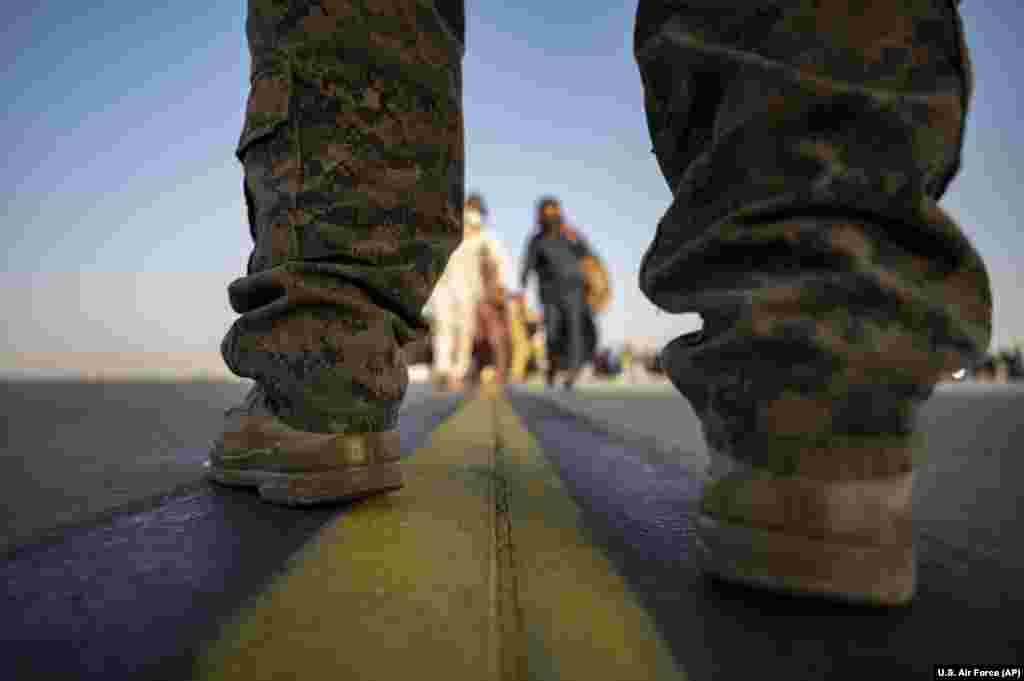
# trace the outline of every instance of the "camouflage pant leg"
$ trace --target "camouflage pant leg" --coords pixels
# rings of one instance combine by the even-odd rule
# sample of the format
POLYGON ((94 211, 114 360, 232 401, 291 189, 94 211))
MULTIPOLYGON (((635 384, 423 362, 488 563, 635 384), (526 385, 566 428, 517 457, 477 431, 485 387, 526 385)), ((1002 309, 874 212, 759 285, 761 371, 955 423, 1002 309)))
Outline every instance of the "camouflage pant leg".
POLYGON ((771 0, 760 2, 709 0, 640 0, 634 46, 645 89, 645 102, 655 154, 675 196, 642 263, 640 282, 646 295, 667 312, 699 312, 706 322, 702 332, 678 337, 663 354, 670 377, 699 414, 710 449, 766 470, 831 478, 871 476, 908 470, 914 448, 914 417, 936 382, 985 349, 990 337, 991 298, 984 264, 953 220, 936 203, 957 171, 970 83, 970 68, 953 0, 771 0))
POLYGON ((460 237, 463 175, 461 100, 462 26, 454 28, 428 0, 250 0, 247 31, 252 57, 252 82, 245 123, 237 153, 245 168, 244 187, 254 245, 247 275, 228 287, 233 308, 241 314, 223 341, 222 353, 233 372, 257 380, 265 389, 271 406, 289 426, 316 432, 356 432, 392 429, 408 381, 401 346, 426 333, 421 310, 460 237))

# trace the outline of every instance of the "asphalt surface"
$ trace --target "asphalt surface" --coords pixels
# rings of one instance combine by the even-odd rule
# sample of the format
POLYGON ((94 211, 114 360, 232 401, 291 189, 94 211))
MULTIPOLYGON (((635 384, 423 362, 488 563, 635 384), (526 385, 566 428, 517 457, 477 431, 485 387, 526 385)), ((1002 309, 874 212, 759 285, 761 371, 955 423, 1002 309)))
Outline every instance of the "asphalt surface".
POLYGON ((942 386, 922 410, 920 425, 926 436, 927 455, 918 472, 915 487, 915 521, 922 533, 972 553, 991 555, 997 562, 1024 571, 1024 491, 1024 391, 1024 384, 991 385, 967 383, 942 386))
MULTIPOLYGON (((60 537, 67 529, 82 524, 94 524, 100 515, 149 506, 154 496, 185 493, 203 479, 202 465, 223 423, 224 410, 238 405, 252 383, 245 381, 193 381, 187 382, 136 380, 93 382, 64 379, 0 381, 0 553, 51 537, 60 537)), ((407 411, 431 395, 425 386, 413 384, 402 408, 407 411)), ((403 425, 405 437, 421 440, 430 420, 403 425)))
POLYGON ((94 382, 58 379, 50 380, 0 380, 0 552, 33 539, 52 529, 90 521, 98 514, 120 506, 146 502, 150 497, 198 482, 207 451, 222 424, 223 411, 238 404, 250 385, 238 382, 169 382, 147 381, 94 382))
MULTIPOLYGON (((347 511, 350 503, 306 509, 281 508, 261 502, 254 491, 223 488, 196 479, 184 488, 113 509, 69 529, 50 533, 9 553, 0 570, 0 652, 3 679, 150 679, 166 681, 189 678, 194 658, 224 620, 286 568, 294 554, 326 524, 347 511)), ((432 430, 456 409, 458 398, 430 399, 414 393, 399 424, 404 456, 423 445, 432 430)), ((189 466, 206 458, 206 446, 184 452, 179 465, 201 477, 201 467, 189 466)), ((84 480, 67 465, 58 468, 65 484, 79 484, 84 480)), ((179 406, 174 390, 167 390, 163 401, 166 407, 179 406)), ((17 511, 31 513, 30 501, 17 511)))
MULTIPOLYGON (((578 395, 510 393, 510 401, 559 474, 597 544, 655 620, 659 632, 691 679, 776 678, 931 678, 932 665, 942 663, 1022 663, 1024 656, 1019 614, 1024 611, 1019 482, 1023 470, 1019 452, 1022 390, 962 387, 938 392, 921 415, 932 453, 914 490, 919 532, 919 595, 908 609, 880 610, 781 596, 712 582, 697 575, 690 553, 694 509, 701 487, 699 434, 685 433, 684 403, 666 395, 596 397, 581 391, 578 395)), ((3 383, 5 422, 0 488, 5 495, 3 520, 11 522, 7 560, 0 568, 0 659, 5 660, 3 678, 187 679, 195 654, 225 618, 285 569, 301 547, 349 506, 297 511, 263 504, 252 491, 208 487, 200 478, 208 444, 219 428, 222 410, 236 403, 246 386, 237 384, 42 384, 25 386, 3 383)), ((432 431, 456 409, 458 398, 433 399, 421 386, 413 389, 399 424, 406 455, 424 444, 432 431)))

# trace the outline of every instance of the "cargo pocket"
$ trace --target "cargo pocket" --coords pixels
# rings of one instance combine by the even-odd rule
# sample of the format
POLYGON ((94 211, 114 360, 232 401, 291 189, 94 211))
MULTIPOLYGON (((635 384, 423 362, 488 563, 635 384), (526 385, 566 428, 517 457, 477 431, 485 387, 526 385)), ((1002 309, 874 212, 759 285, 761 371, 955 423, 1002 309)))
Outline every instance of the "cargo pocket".
POLYGON ((264 72, 254 76, 250 89, 243 128, 235 153, 244 168, 243 191, 250 234, 255 245, 247 266, 247 273, 252 274, 287 259, 293 254, 291 229, 284 227, 283 212, 293 205, 294 197, 282 194, 281 183, 270 176, 270 168, 274 165, 272 158, 291 151, 283 150, 290 143, 284 139, 273 141, 284 132, 290 117, 290 104, 293 88, 290 73, 264 72))
POLYGON ((253 79, 247 103, 244 125, 235 153, 239 161, 244 161, 245 151, 255 142, 271 134, 289 120, 289 112, 292 89, 291 76, 286 74, 258 74, 253 79))

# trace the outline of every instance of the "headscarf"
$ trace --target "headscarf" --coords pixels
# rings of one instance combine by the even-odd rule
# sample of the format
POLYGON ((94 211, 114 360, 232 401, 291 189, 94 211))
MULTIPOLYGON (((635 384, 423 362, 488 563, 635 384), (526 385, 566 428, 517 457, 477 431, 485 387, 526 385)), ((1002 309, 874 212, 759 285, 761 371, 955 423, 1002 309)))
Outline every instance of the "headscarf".
POLYGON ((557 219, 559 229, 562 226, 563 220, 560 201, 552 195, 545 195, 537 203, 536 223, 539 234, 545 232, 547 227, 553 227, 557 219), (544 215, 544 210, 549 207, 554 207, 558 209, 558 215, 549 218, 544 215))

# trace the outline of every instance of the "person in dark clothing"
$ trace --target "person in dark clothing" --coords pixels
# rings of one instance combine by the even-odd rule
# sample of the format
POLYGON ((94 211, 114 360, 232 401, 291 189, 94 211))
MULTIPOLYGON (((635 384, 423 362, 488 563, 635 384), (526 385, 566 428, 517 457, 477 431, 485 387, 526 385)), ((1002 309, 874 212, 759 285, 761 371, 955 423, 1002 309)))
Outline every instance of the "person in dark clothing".
POLYGON ((528 243, 520 278, 521 287, 525 289, 531 272, 536 271, 547 339, 548 367, 547 383, 552 386, 559 370, 567 371, 565 388, 572 389, 586 359, 589 344, 586 340, 587 316, 584 275, 579 265, 579 258, 592 254, 586 241, 564 222, 560 203, 555 197, 543 197, 538 204, 538 230, 528 243))

